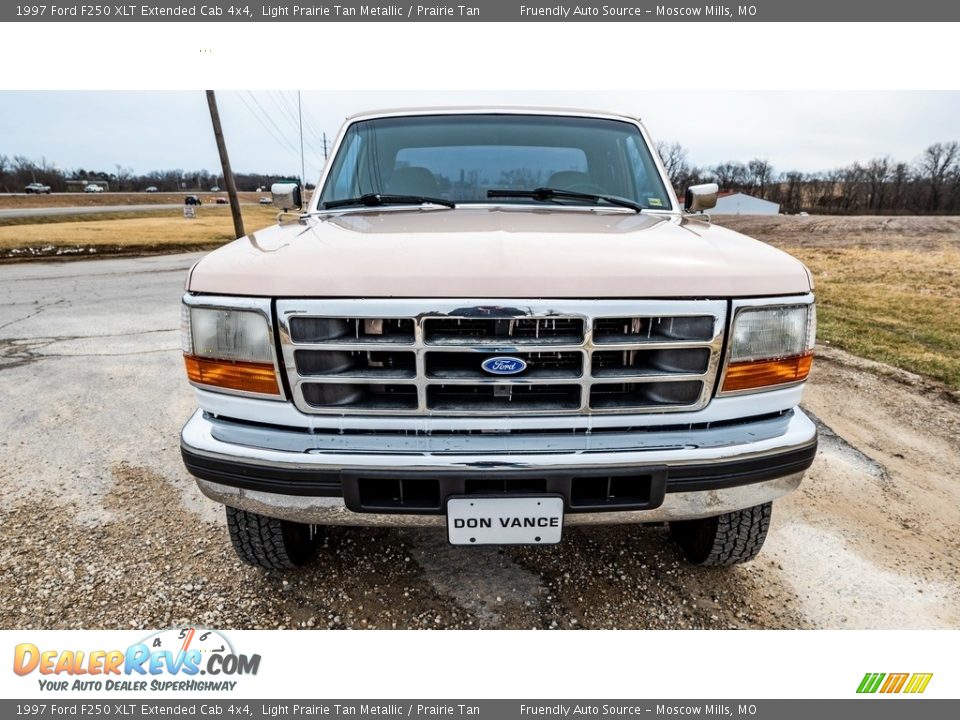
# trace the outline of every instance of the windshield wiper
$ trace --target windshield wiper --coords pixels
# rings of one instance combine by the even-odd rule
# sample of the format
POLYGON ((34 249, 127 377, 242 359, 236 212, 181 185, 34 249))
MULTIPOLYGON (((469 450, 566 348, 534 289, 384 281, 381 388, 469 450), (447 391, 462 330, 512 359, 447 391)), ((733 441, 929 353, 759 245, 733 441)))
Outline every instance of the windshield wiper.
POLYGON ((599 194, 584 193, 556 188, 543 187, 530 190, 487 190, 487 198, 530 198, 540 201, 544 201, 552 199, 571 199, 588 200, 596 202, 602 201, 614 205, 631 209, 639 213, 646 209, 641 205, 633 201, 615 196, 599 194))
POLYGON ((322 205, 324 209, 332 209, 344 207, 359 206, 373 207, 400 204, 414 204, 418 205, 433 204, 452 208, 456 207, 455 203, 447 199, 423 196, 394 194, 368 193, 357 197, 324 202, 322 205))

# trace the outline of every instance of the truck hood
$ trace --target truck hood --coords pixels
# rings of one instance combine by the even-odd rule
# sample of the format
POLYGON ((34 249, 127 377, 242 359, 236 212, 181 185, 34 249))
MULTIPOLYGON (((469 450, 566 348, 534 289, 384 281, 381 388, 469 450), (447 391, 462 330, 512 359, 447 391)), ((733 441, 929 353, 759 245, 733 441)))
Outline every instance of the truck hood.
POLYGON ((690 217, 631 213, 616 209, 483 207, 448 209, 387 209, 308 218, 304 222, 275 226, 241 238, 209 254, 195 266, 187 283, 190 292, 275 297, 624 298, 731 297, 798 294, 811 291, 810 277, 804 266, 786 253, 735 232, 690 217))

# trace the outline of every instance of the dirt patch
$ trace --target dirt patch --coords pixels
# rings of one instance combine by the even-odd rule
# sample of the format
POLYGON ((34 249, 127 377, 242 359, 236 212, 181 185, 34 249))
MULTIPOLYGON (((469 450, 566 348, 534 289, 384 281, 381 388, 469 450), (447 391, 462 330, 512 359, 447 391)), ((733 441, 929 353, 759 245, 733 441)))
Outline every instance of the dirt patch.
POLYGON ((69 246, 47 245, 36 247, 23 247, 0 249, 0 262, 17 262, 35 260, 65 260, 99 259, 128 256, 145 256, 191 252, 215 249, 227 241, 215 242, 199 241, 195 244, 183 243, 146 244, 86 246, 69 246))
POLYGON ((758 216, 716 215, 711 220, 717 224, 769 242, 788 244, 795 247, 839 248, 862 247, 889 249, 938 250, 946 243, 960 248, 960 216, 788 216, 784 215, 758 216))
POLYGON ((37 504, 0 510, 0 569, 5 577, 19 577, 0 608, 0 628, 150 628, 193 623, 219 628, 348 627, 444 627, 468 622, 465 611, 437 594, 421 577, 403 541, 393 532, 378 530, 346 533, 334 530, 327 537, 323 561, 296 575, 263 572, 239 564, 231 553, 222 522, 203 522, 183 511, 178 494, 165 479, 143 468, 121 463, 112 470, 114 485, 104 503, 112 519, 95 527, 79 528, 73 523, 74 507, 37 504), (21 531, 26 527, 43 533, 21 531))

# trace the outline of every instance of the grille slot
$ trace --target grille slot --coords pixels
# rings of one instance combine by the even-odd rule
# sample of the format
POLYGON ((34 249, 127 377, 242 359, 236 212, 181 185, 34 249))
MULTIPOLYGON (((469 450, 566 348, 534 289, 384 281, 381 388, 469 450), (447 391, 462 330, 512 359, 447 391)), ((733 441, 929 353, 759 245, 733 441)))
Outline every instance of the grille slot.
POLYGON ((591 391, 590 407, 599 410, 614 408, 643 408, 667 406, 682 406, 695 404, 701 395, 703 384, 700 380, 680 382, 618 383, 594 384, 591 391))
POLYGON ((305 376, 345 377, 372 379, 401 379, 414 378, 416 374, 416 355, 412 352, 379 351, 296 350, 294 354, 296 367, 299 374, 305 376))
POLYGON ((668 349, 648 350, 638 349, 607 351, 595 351, 592 355, 592 371, 594 377, 649 376, 672 374, 692 374, 701 375, 707 371, 710 355, 710 348, 690 348, 668 349))
MULTIPOLYGON (((522 359, 527 365, 527 369, 513 377, 532 379, 564 379, 581 377, 583 366, 583 354, 579 351, 566 352, 509 353, 509 357, 522 359)), ((499 353, 455 352, 427 352, 426 357, 426 373, 429 378, 448 379, 466 379, 489 378, 490 374, 480 367, 485 360, 496 357, 499 353)))
POLYGON ((305 401, 310 407, 332 409, 348 407, 352 410, 416 410, 418 402, 416 385, 385 384, 331 383, 303 382, 301 387, 305 401))
POLYGON ((357 485, 361 507, 372 510, 383 509, 440 510, 441 505, 440 481, 436 479, 358 478, 357 485))
POLYGON ((575 477, 571 479, 570 498, 570 508, 590 508, 627 505, 632 506, 642 506, 650 504, 651 500, 653 479, 652 475, 613 475, 615 476, 575 477))
POLYGON ((679 341, 700 342, 709 341, 714 335, 714 317, 710 316, 638 317, 599 318, 594 321, 593 338, 595 344, 662 342, 675 342, 679 341))
POLYGON ((464 385, 432 384, 427 389, 427 408, 434 410, 463 412, 478 411, 509 412, 514 409, 523 410, 574 410, 580 408, 581 390, 580 385, 556 385, 550 384, 528 385, 464 385))
POLYGON ((430 345, 515 345, 528 344, 551 345, 570 345, 579 344, 583 341, 584 323, 582 319, 558 317, 554 318, 427 318, 424 322, 424 341, 430 345))
POLYGON ((385 344, 414 344, 414 321, 410 319, 345 318, 291 317, 289 326, 291 339, 294 343, 385 344))
MULTIPOLYGON (((727 309, 725 300, 590 300, 280 299, 276 303, 283 364, 296 408, 310 414, 397 416, 506 416, 504 428, 512 415, 565 415, 662 413, 700 410, 709 402, 719 366, 727 309), (516 361, 517 372, 498 375, 496 365, 483 362, 498 357, 516 361)), ((513 369, 508 361, 501 369, 513 369)))

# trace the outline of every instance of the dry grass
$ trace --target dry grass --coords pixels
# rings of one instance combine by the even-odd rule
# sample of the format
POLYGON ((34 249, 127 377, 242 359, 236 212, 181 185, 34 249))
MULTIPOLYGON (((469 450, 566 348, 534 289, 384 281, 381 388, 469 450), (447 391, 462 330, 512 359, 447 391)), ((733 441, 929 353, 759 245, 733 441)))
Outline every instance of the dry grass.
POLYGON ((130 219, 169 218, 182 217, 182 212, 179 208, 175 210, 168 209, 95 212, 77 214, 16 217, 9 217, 0 215, 0 228, 11 226, 57 224, 66 224, 82 222, 111 221, 130 219))
MULTIPOLYGON (((178 193, 169 192, 147 193, 52 193, 48 195, 0 194, 0 209, 36 208, 49 207, 78 207, 157 204, 182 204, 186 195, 195 194, 201 198, 205 206, 213 204, 217 196, 227 197, 225 192, 214 193, 185 190, 178 193)), ((260 197, 269 195, 269 193, 243 192, 237 194, 242 202, 256 203, 260 197)))
POLYGON ((806 263, 815 276, 819 321, 819 339, 855 354, 933 378, 960 390, 960 218, 950 217, 770 217, 715 217, 717 223, 744 232, 786 250, 806 263))
MULTIPOLYGON (((225 206, 204 207, 197 208, 197 217, 191 220, 185 219, 179 209, 126 216, 121 219, 87 219, 94 216, 85 216, 65 221, 50 222, 51 218, 44 218, 44 222, 0 227, 0 251, 9 251, 15 248, 116 248, 127 251, 140 249, 154 251, 165 248, 206 247, 235 239, 229 208, 225 206)), ((250 206, 242 209, 246 232, 253 232, 275 223, 276 210, 270 207, 250 206)))

